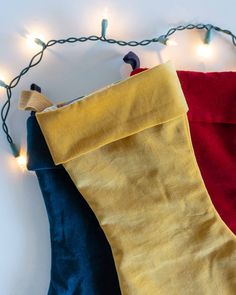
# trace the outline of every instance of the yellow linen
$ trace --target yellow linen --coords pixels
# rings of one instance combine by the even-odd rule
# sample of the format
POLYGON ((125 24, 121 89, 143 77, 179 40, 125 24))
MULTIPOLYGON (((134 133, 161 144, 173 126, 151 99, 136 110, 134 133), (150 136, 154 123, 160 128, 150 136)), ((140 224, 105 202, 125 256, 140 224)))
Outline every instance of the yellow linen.
POLYGON ((204 184, 197 165, 191 142, 187 117, 186 113, 188 109, 176 72, 171 62, 167 62, 89 95, 78 101, 55 110, 37 113, 36 116, 55 163, 62 163, 77 187, 93 210, 111 246, 123 295, 236 295, 236 238, 220 218, 211 201, 204 184))

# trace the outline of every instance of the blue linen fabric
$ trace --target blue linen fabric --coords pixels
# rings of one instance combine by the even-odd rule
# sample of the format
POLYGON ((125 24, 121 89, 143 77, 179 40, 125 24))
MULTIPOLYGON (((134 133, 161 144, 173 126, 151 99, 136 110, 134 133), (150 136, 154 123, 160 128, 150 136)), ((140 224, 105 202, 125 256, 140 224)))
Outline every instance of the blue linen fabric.
POLYGON ((35 171, 43 196, 48 216, 50 228, 51 246, 51 277, 48 295, 121 295, 118 279, 110 246, 94 214, 82 196, 77 189, 62 165, 56 166, 54 164, 47 146, 36 119, 34 111, 27 120, 27 166, 28 170, 35 171))

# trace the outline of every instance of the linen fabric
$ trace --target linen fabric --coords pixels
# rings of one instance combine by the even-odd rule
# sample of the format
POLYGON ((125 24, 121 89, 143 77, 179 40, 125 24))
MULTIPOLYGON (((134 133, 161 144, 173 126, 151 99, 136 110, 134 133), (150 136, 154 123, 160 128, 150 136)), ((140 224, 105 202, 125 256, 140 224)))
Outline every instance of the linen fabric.
POLYGON ((138 74, 100 91, 95 92, 78 101, 55 110, 37 113, 36 117, 56 165, 62 164, 94 212, 110 243, 119 279, 122 294, 136 295, 215 294, 235 295, 236 285, 236 241, 235 236, 221 219, 212 203, 205 186, 196 161, 191 141, 187 114, 188 108, 174 67, 168 62, 138 74))
MULTIPOLYGON (((189 107, 188 118, 192 142, 197 161, 203 178, 213 203, 221 217, 234 234, 236 234, 236 183, 235 179, 236 171, 236 79, 236 72, 231 71, 225 72, 212 72, 176 71, 181 84, 182 89, 189 107)), ((148 68, 137 68, 131 72, 131 76, 140 73, 148 68)))
MULTIPOLYGON (((27 165, 28 169, 36 173, 45 203, 50 226, 51 254, 51 270, 50 283, 48 295, 108 295, 112 294, 119 295, 121 294, 117 275, 111 250, 107 240, 94 214, 82 196, 77 189, 62 165, 55 166, 43 136, 33 112, 27 121, 27 148, 28 160, 27 165)), ((39 100, 36 105, 42 105, 39 100)), ((33 101, 33 107, 35 110, 35 105, 33 101)))

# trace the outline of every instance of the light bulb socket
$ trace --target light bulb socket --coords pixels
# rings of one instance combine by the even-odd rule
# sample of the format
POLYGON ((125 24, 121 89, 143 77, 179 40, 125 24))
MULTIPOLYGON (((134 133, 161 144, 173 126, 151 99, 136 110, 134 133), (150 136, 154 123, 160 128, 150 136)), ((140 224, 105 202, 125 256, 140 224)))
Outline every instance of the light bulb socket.
POLYGON ((11 142, 10 145, 12 152, 13 155, 15 155, 13 156, 17 158, 20 154, 19 150, 15 144, 13 143, 15 142, 11 142))
POLYGON ((207 29, 204 40, 204 44, 209 44, 211 42, 212 36, 212 28, 211 27, 207 28, 207 29))
POLYGON ((106 38, 106 33, 108 25, 108 20, 106 19, 102 19, 101 28, 101 36, 104 38, 106 38))
POLYGON ((38 38, 34 38, 34 42, 39 45, 43 47, 47 46, 46 45, 42 40, 38 38))
POLYGON ((4 81, 0 80, 0 87, 7 88, 8 86, 4 81))
POLYGON ((164 36, 160 36, 158 40, 158 42, 162 43, 163 45, 167 45, 168 38, 167 38, 164 36))

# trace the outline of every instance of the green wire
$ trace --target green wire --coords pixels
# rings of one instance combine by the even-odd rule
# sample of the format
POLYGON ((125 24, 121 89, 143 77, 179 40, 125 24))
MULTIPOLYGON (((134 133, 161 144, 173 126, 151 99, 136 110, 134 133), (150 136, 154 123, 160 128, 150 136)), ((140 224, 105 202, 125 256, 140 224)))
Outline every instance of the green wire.
POLYGON ((213 30, 223 33, 229 36, 234 46, 236 46, 236 37, 231 31, 224 29, 218 27, 210 24, 192 24, 182 25, 169 29, 166 34, 161 36, 150 39, 146 39, 141 41, 126 41, 111 39, 107 39, 105 36, 108 23, 103 20, 102 27, 102 33, 100 37, 94 35, 86 37, 70 37, 66 39, 51 40, 46 43, 37 38, 34 40, 38 44, 42 46, 41 50, 32 57, 28 65, 24 68, 21 71, 8 85, 3 81, 0 80, 0 86, 5 88, 6 92, 6 100, 3 105, 1 109, 2 130, 5 134, 6 138, 10 145, 13 154, 16 158, 19 154, 19 150, 13 140, 10 134, 7 124, 7 118, 9 114, 11 103, 12 93, 12 89, 16 87, 20 81, 23 76, 32 68, 39 64, 43 57, 44 53, 46 49, 53 46, 57 44, 74 43, 79 42, 94 41, 98 41, 105 42, 111 44, 116 44, 120 46, 129 46, 133 47, 138 46, 146 46, 152 43, 160 43, 165 44, 169 37, 178 31, 197 29, 200 30, 206 30, 206 34, 203 42, 209 44, 213 30))

